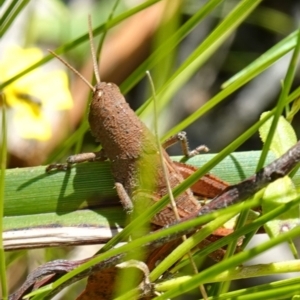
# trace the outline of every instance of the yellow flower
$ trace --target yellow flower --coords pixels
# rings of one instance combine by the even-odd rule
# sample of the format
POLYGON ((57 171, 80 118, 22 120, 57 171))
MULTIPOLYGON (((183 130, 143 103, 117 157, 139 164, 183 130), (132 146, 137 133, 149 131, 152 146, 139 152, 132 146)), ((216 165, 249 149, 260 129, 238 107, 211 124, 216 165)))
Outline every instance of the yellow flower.
MULTIPOLYGON (((51 71, 47 72, 39 68, 22 77, 3 89, 8 109, 14 109, 13 118, 14 126, 18 132, 19 136, 25 139, 34 139, 42 141, 48 140, 52 135, 51 123, 47 112, 61 110, 66 110, 72 108, 72 99, 68 87, 68 78, 64 71, 51 71)), ((39 60, 43 57, 42 51, 37 48, 32 48, 24 49, 15 46, 7 48, 0 62, 0 81, 3 82, 10 78, 39 60)))

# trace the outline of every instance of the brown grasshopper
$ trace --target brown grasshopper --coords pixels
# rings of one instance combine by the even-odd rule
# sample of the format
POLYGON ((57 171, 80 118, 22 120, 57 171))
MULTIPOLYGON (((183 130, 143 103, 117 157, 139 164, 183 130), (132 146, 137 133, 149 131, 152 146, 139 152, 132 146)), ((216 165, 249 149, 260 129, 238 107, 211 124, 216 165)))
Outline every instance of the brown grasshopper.
MULTIPOLYGON (((134 208, 138 212, 143 210, 154 202, 158 200, 167 193, 166 181, 163 172, 163 167, 160 160, 159 151, 155 137, 129 106, 116 84, 101 82, 93 49, 91 31, 90 29, 90 37, 95 76, 98 83, 94 87, 78 73, 75 69, 51 52, 86 82, 93 92, 88 119, 92 134, 103 147, 99 152, 84 153, 68 157, 66 164, 53 164, 47 167, 47 171, 54 169, 66 169, 73 164, 88 161, 99 161, 109 159, 111 163, 111 167, 117 193, 125 210, 130 213, 134 208), (141 204, 140 198, 144 200, 141 204)), ((179 184, 195 170, 192 166, 172 161, 166 151, 162 149, 162 153, 169 175, 168 179, 172 188, 179 184)), ((211 175, 206 175, 198 183, 198 195, 205 198, 211 198, 215 196, 228 186, 225 182, 211 175)), ((175 199, 179 217, 184 218, 199 210, 201 206, 189 188, 175 199)), ((200 146, 193 151, 189 151, 185 133, 182 132, 168 139, 164 144, 165 149, 177 141, 181 142, 185 155, 189 157, 196 155, 202 150, 206 150, 206 146, 200 146)), ((151 222, 162 227, 177 220, 171 205, 167 205, 164 209, 155 215, 151 222)))
MULTIPOLYGON (((138 214, 168 193, 167 184, 160 155, 160 150, 155 137, 129 106, 116 84, 101 82, 95 57, 90 25, 90 39, 95 75, 97 84, 93 87, 74 69, 54 54, 58 58, 86 82, 93 92, 88 118, 92 134, 103 147, 99 152, 86 153, 70 156, 65 164, 53 164, 47 167, 47 171, 54 169, 68 169, 72 164, 87 161, 100 161, 108 159, 111 161, 111 167, 117 193, 125 210, 129 212, 133 211, 138 214)), ((192 166, 177 162, 173 162, 165 150, 161 149, 164 162, 167 169, 168 178, 171 188, 176 187, 197 169, 192 166)), ((229 185, 212 175, 206 175, 192 187, 196 194, 204 198, 213 198, 229 185)), ((179 218, 187 218, 194 213, 200 210, 201 206, 190 188, 175 199, 179 218)), ((201 146, 189 152, 186 135, 183 131, 164 142, 162 148, 166 148, 178 141, 181 143, 185 156, 190 157, 196 155, 202 150, 207 151, 206 146, 201 146)), ((169 204, 152 218, 151 222, 161 227, 178 221, 171 205, 169 204)), ((151 261, 157 261, 156 252, 155 257, 149 256, 149 266, 154 265, 151 261)), ((169 245, 162 255, 166 255, 174 248, 169 245)), ((97 275, 106 277, 109 270, 105 273, 101 272, 97 275)), ((98 283, 103 281, 101 276, 98 283)))

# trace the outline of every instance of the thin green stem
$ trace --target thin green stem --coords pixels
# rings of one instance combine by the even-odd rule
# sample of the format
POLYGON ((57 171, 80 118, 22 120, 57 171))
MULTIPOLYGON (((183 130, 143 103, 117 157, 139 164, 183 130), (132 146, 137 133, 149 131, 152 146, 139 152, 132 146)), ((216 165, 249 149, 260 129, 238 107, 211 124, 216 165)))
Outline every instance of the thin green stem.
POLYGON ((10 15, 6 23, 3 24, 2 22, 0 32, 0 37, 2 37, 8 29, 12 23, 15 19, 25 7, 29 2, 31 0, 25 0, 21 1, 17 1, 16 0, 17 4, 14 9, 10 11, 10 15))
POLYGON ((189 280, 185 283, 179 284, 171 290, 158 297, 154 298, 156 300, 161 300, 173 298, 179 295, 184 291, 186 292, 197 287, 201 283, 212 278, 217 274, 226 270, 229 270, 258 255, 281 243, 288 241, 289 239, 296 238, 300 233, 300 227, 295 227, 295 228, 272 239, 246 251, 241 252, 209 268, 194 276, 189 280))
POLYGON ((4 205, 4 201, 5 179, 5 175, 7 155, 7 137, 6 118, 6 114, 5 103, 3 94, 0 94, 2 107, 2 136, 1 145, 2 145, 0 161, 1 165, 0 182, 0 234, 1 232, 0 241, 0 269, 1 279, 2 295, 3 299, 8 299, 8 290, 6 274, 6 269, 5 254, 4 249, 2 231, 3 233, 3 227, 4 205))
POLYGON ((279 119, 284 109, 288 102, 288 95, 290 92, 291 86, 295 75, 300 49, 300 28, 298 32, 296 45, 294 49, 293 53, 288 69, 286 76, 283 82, 283 87, 276 107, 274 116, 269 133, 263 147, 261 157, 257 166, 257 172, 262 168, 264 164, 274 135, 276 130, 279 119))

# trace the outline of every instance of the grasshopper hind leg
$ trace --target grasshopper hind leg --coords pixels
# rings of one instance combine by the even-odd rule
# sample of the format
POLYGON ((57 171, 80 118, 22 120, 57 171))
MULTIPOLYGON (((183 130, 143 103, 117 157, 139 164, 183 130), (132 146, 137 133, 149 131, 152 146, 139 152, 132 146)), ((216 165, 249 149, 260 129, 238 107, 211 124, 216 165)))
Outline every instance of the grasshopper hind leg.
POLYGON ((202 152, 208 152, 209 150, 209 148, 205 145, 201 145, 196 148, 192 150, 189 149, 189 146, 187 137, 186 132, 183 131, 178 133, 177 134, 172 136, 165 141, 163 141, 165 142, 161 145, 166 149, 176 143, 180 142, 182 150, 183 153, 185 157, 184 160, 188 159, 201 153, 202 152))

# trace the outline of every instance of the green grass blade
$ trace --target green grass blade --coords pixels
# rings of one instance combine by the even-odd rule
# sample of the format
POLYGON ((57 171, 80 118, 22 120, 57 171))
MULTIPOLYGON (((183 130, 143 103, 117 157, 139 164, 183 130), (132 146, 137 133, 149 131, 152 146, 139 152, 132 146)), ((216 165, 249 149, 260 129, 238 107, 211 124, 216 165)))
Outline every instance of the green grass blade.
POLYGON ((271 48, 249 65, 245 68, 236 74, 224 83, 223 83, 222 87, 224 89, 237 82, 239 83, 239 86, 243 85, 262 72, 283 56, 294 48, 296 44, 297 36, 298 32, 295 31, 271 48))
POLYGON ((3 36, 15 19, 19 14, 26 6, 29 2, 31 0, 25 0, 21 1, 17 1, 18 3, 18 7, 17 5, 13 11, 11 11, 11 14, 7 20, 8 21, 4 24, 2 24, 0 31, 0 37, 4 37, 3 36))
MULTIPOLYGON (((190 280, 184 283, 180 284, 162 295, 153 299, 160 300, 169 299, 180 295, 196 287, 200 284, 204 282, 204 280, 208 280, 221 272, 231 269, 260 254, 277 245, 284 242, 297 237, 300 233, 300 227, 298 227, 277 237, 273 239, 263 243, 253 248, 239 253, 234 256, 227 259, 203 271, 197 275, 193 276, 190 280)), ((300 196, 296 198, 299 200, 300 196)))
POLYGON ((263 147, 262 154, 257 167, 257 171, 261 169, 263 166, 268 152, 279 121, 279 119, 282 114, 284 108, 287 103, 288 95, 290 91, 295 74, 299 55, 300 47, 300 29, 298 32, 295 49, 294 49, 293 53, 283 84, 282 91, 278 100, 273 120, 266 140, 263 147))
MULTIPOLYGON (((247 0, 239 3, 223 21, 202 43, 186 60, 174 73, 171 77, 157 93, 157 97, 160 103, 159 107, 164 107, 168 101, 199 68, 220 46, 237 27, 251 12, 261 1, 259 0, 251 1, 247 0)), ((137 111, 142 115, 150 113, 152 108, 148 106, 151 99, 150 99, 137 111)), ((180 131, 174 129, 172 133, 168 133, 167 137, 180 131)))
MULTIPOLYGON (((145 76, 145 72, 152 69, 156 65, 176 47, 196 26, 200 24, 202 20, 210 14, 212 10, 216 8, 224 0, 213 0, 209 1, 199 10, 185 23, 168 39, 155 50, 135 71, 120 85, 120 89, 126 94, 134 86, 145 76)), ((140 110, 136 111, 139 113, 140 110)))
POLYGON ((1 18, 0 19, 0 24, 1 28, 2 26, 6 21, 8 17, 12 12, 13 11, 15 6, 18 4, 18 0, 12 0, 10 4, 2 14, 1 18))
MULTIPOLYGON (((206 257, 209 254, 229 244, 233 240, 235 240, 251 232, 256 231, 267 222, 275 218, 281 214, 291 209, 296 208, 299 204, 299 198, 290 202, 281 205, 269 212, 264 215, 262 215, 258 218, 254 220, 250 223, 241 228, 238 229, 229 235, 224 237, 221 239, 215 242, 203 249, 199 251, 196 255, 200 258, 206 257)), ((256 200, 250 200, 254 203, 257 203, 261 197, 263 192, 260 192, 255 196, 256 200)), ((186 265, 186 261, 173 268, 173 271, 176 271, 186 265)))
MULTIPOLYGON (((240 72, 229 81, 221 86, 225 89, 221 91, 215 96, 196 111, 183 121, 175 126, 168 132, 164 135, 163 140, 176 133, 181 131, 190 125, 231 94, 243 85, 262 72, 280 58, 288 52, 295 47, 296 41, 296 31, 289 36, 283 40, 266 52, 259 58, 254 62, 240 72)), ((290 95, 288 102, 290 102, 297 97, 296 93, 299 97, 300 87, 290 95)))
POLYGON ((177 262, 192 249, 197 246, 200 242, 213 233, 213 231, 219 228, 226 222, 230 219, 235 216, 238 211, 234 211, 230 214, 226 215, 228 214, 223 213, 222 216, 206 225, 198 232, 191 237, 186 240, 172 251, 170 255, 163 259, 155 269, 150 273, 149 278, 152 283, 156 280, 173 265, 177 262))
POLYGON ((5 195, 4 197, 5 191, 5 178, 7 159, 7 143, 6 110, 5 106, 4 95, 0 93, 0 98, 2 109, 2 132, 1 147, 0 154, 1 152, 0 162, 1 166, 0 181, 0 234, 1 232, 0 241, 0 274, 1 274, 0 278, 2 290, 2 295, 3 299, 7 299, 8 295, 8 290, 6 272, 5 252, 4 251, 3 238, 2 234, 3 230, 4 203, 5 195))

